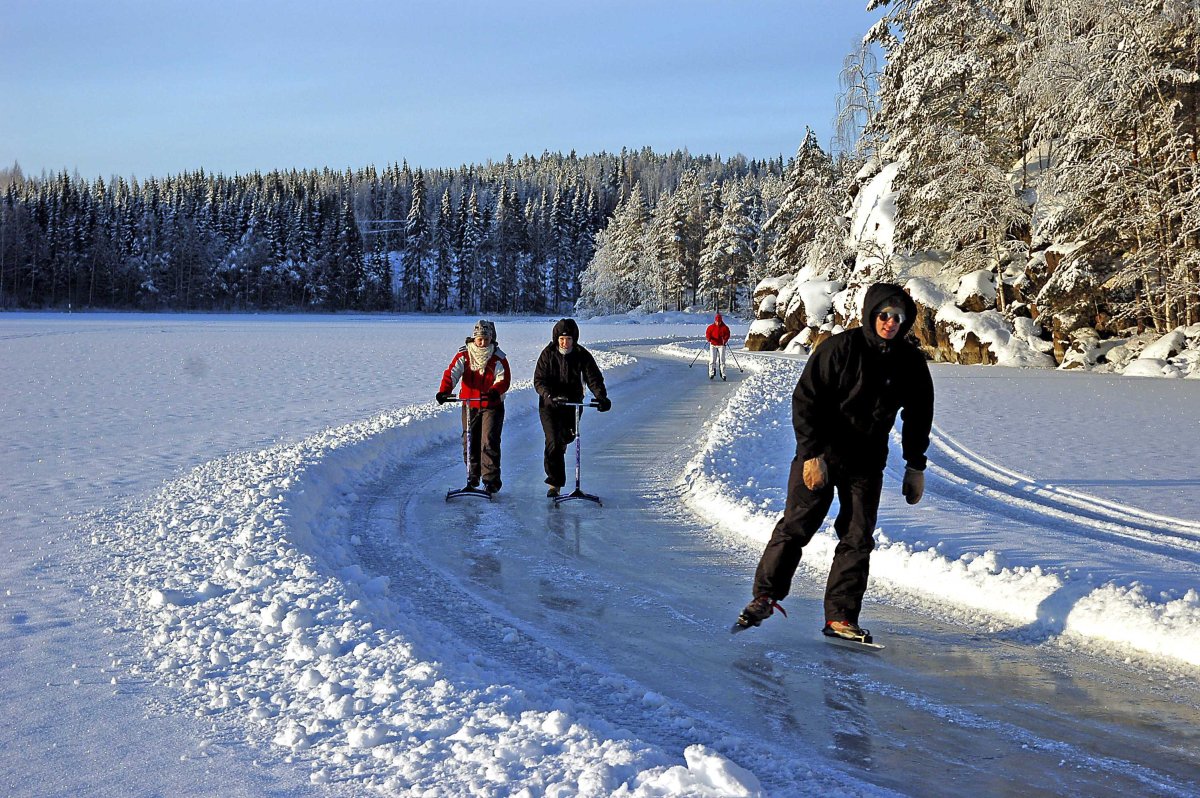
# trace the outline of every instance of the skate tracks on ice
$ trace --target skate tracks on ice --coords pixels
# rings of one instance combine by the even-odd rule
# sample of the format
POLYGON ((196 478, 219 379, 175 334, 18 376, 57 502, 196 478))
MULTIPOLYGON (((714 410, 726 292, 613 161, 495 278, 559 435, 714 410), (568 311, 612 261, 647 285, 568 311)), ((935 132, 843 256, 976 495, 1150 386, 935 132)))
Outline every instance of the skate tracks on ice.
MULTIPOLYGON (((601 495, 604 507, 578 502, 556 507, 544 497, 541 430, 530 394, 511 396, 504 434, 504 489, 493 502, 446 502, 445 491, 462 481, 457 441, 436 446, 360 491, 349 520, 361 533, 361 567, 402 587, 403 610, 456 639, 506 682, 668 751, 700 742, 755 773, 769 795, 817 795, 835 788, 861 794, 896 793, 928 796, 969 794, 1200 795, 1199 692, 1193 677, 1161 672, 1150 663, 1117 661, 1054 640, 1053 626, 979 628, 975 618, 897 587, 869 597, 870 627, 888 650, 867 656, 827 645, 819 636, 824 572, 802 568, 788 602, 791 619, 771 618, 762 627, 731 637, 727 628, 744 602, 762 543, 737 537, 685 509, 679 479, 714 418, 751 375, 731 369, 729 383, 717 382, 648 346, 622 346, 640 361, 638 377, 610 386, 615 408, 607 415, 588 411, 583 418, 583 490, 601 495)), ((966 449, 941 429, 936 431, 927 497, 934 527, 971 519, 958 542, 966 550, 1002 526, 1027 550, 1039 530, 1046 560, 1066 566, 1071 554, 1054 542, 1076 534, 1092 537, 1115 564, 1133 546, 1150 565, 1194 569, 1200 552, 1200 524, 1153 515, 1031 481, 966 449)), ((894 465, 885 491, 897 492, 894 465)))

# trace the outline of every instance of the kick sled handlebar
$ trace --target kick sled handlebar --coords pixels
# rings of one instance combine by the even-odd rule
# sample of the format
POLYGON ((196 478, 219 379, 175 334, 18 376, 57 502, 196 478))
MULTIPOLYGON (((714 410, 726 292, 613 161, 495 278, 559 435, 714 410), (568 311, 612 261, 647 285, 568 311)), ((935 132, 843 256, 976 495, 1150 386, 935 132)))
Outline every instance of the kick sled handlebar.
POLYGON ((481 403, 484 401, 484 397, 450 397, 445 399, 438 398, 437 400, 439 404, 455 403, 462 403, 469 406, 472 403, 481 403))
POLYGON ((562 398, 556 398, 555 402, 559 406, 575 408, 575 434, 574 438, 575 458, 575 489, 570 493, 554 497, 554 505, 559 506, 565 502, 573 500, 585 500, 602 506, 601 499, 596 495, 583 492, 581 488, 581 443, 580 424, 583 408, 587 407, 599 409, 601 405, 595 400, 587 402, 572 402, 562 398))

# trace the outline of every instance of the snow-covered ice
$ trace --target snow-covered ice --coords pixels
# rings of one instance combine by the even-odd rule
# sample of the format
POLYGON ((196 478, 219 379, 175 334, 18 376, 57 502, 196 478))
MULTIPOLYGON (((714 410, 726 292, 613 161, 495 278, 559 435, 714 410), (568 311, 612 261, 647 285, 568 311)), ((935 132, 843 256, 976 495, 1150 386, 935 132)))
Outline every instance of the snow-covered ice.
MULTIPOLYGON (((0 315, 1 400, 5 411, 2 587, 6 732, 0 744, 0 782, 9 794, 323 794, 328 791, 404 794, 721 796, 764 794, 771 776, 738 761, 738 730, 711 736, 694 709, 596 661, 555 652, 555 634, 519 623, 505 627, 503 640, 544 639, 538 656, 605 685, 634 716, 691 729, 688 744, 639 737, 596 706, 515 672, 423 612, 414 585, 373 570, 358 513, 383 483, 455 447, 453 411, 431 402, 438 376, 472 324, 469 318, 0 315)), ((934 366, 938 403, 927 499, 916 509, 884 501, 870 599, 1038 646, 1058 646, 1145 672, 1190 681, 1200 672, 1200 468, 1187 453, 1200 451, 1200 382, 1021 369, 934 366)), ((737 352, 738 378, 674 476, 686 506, 732 546, 754 555, 780 512, 792 446, 788 402, 801 359, 737 352)), ((652 349, 675 358, 683 381, 708 316, 581 320, 582 343, 687 339, 652 349)), ((505 449, 532 405, 531 365, 550 334, 551 319, 500 319, 499 336, 516 376, 505 449)), ((618 342, 597 351, 616 402, 605 423, 621 423, 621 392, 649 368, 618 342)), ((812 792, 887 793, 811 751, 795 754, 812 768, 812 792)), ((810 546, 801 578, 820 585, 835 539, 827 529, 810 546)), ((901 463, 891 463, 886 490, 896 493, 901 463)), ((531 487, 506 479, 506 494, 531 487)), ((746 595, 727 597, 734 614, 746 595)))

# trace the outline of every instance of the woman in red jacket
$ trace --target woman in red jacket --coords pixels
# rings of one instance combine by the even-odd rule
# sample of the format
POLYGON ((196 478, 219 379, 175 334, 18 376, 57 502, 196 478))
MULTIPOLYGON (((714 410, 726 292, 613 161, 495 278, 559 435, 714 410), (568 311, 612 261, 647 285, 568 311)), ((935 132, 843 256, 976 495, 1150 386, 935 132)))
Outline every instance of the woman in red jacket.
POLYGON ((495 324, 482 318, 476 323, 471 336, 457 352, 444 372, 436 398, 439 404, 454 400, 453 389, 461 381, 459 399, 465 400, 462 408, 464 461, 468 463, 468 487, 478 487, 481 479, 488 493, 495 493, 501 489, 501 439, 504 416, 503 396, 511 382, 509 365, 505 354, 497 345, 495 324))
POLYGON ((713 323, 707 327, 705 337, 710 346, 709 378, 713 379, 719 369, 721 380, 726 380, 725 365, 725 348, 730 336, 730 328, 723 322, 721 314, 717 312, 713 323))

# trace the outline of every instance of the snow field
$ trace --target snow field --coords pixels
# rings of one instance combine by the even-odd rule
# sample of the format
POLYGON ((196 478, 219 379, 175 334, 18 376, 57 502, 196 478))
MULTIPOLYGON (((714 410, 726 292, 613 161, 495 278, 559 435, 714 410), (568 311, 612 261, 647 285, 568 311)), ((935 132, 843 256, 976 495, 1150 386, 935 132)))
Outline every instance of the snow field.
MULTIPOLYGON (((762 793, 755 777, 704 746, 690 746, 680 758, 647 745, 564 702, 548 702, 495 673, 488 661, 436 625, 413 616, 402 587, 383 577, 367 578, 354 552, 359 539, 346 523, 358 491, 405 461, 459 437, 454 407, 411 406, 322 432, 296 443, 218 459, 165 486, 147 506, 92 535, 92 544, 110 549, 123 570, 106 589, 120 595, 130 623, 140 629, 146 646, 132 676, 153 678, 179 690, 184 704, 196 714, 231 724, 252 740, 267 741, 310 766, 313 783, 350 781, 387 794, 569 796, 754 796, 762 793)), ((595 352, 611 383, 636 375, 639 367, 626 356, 595 352)))

